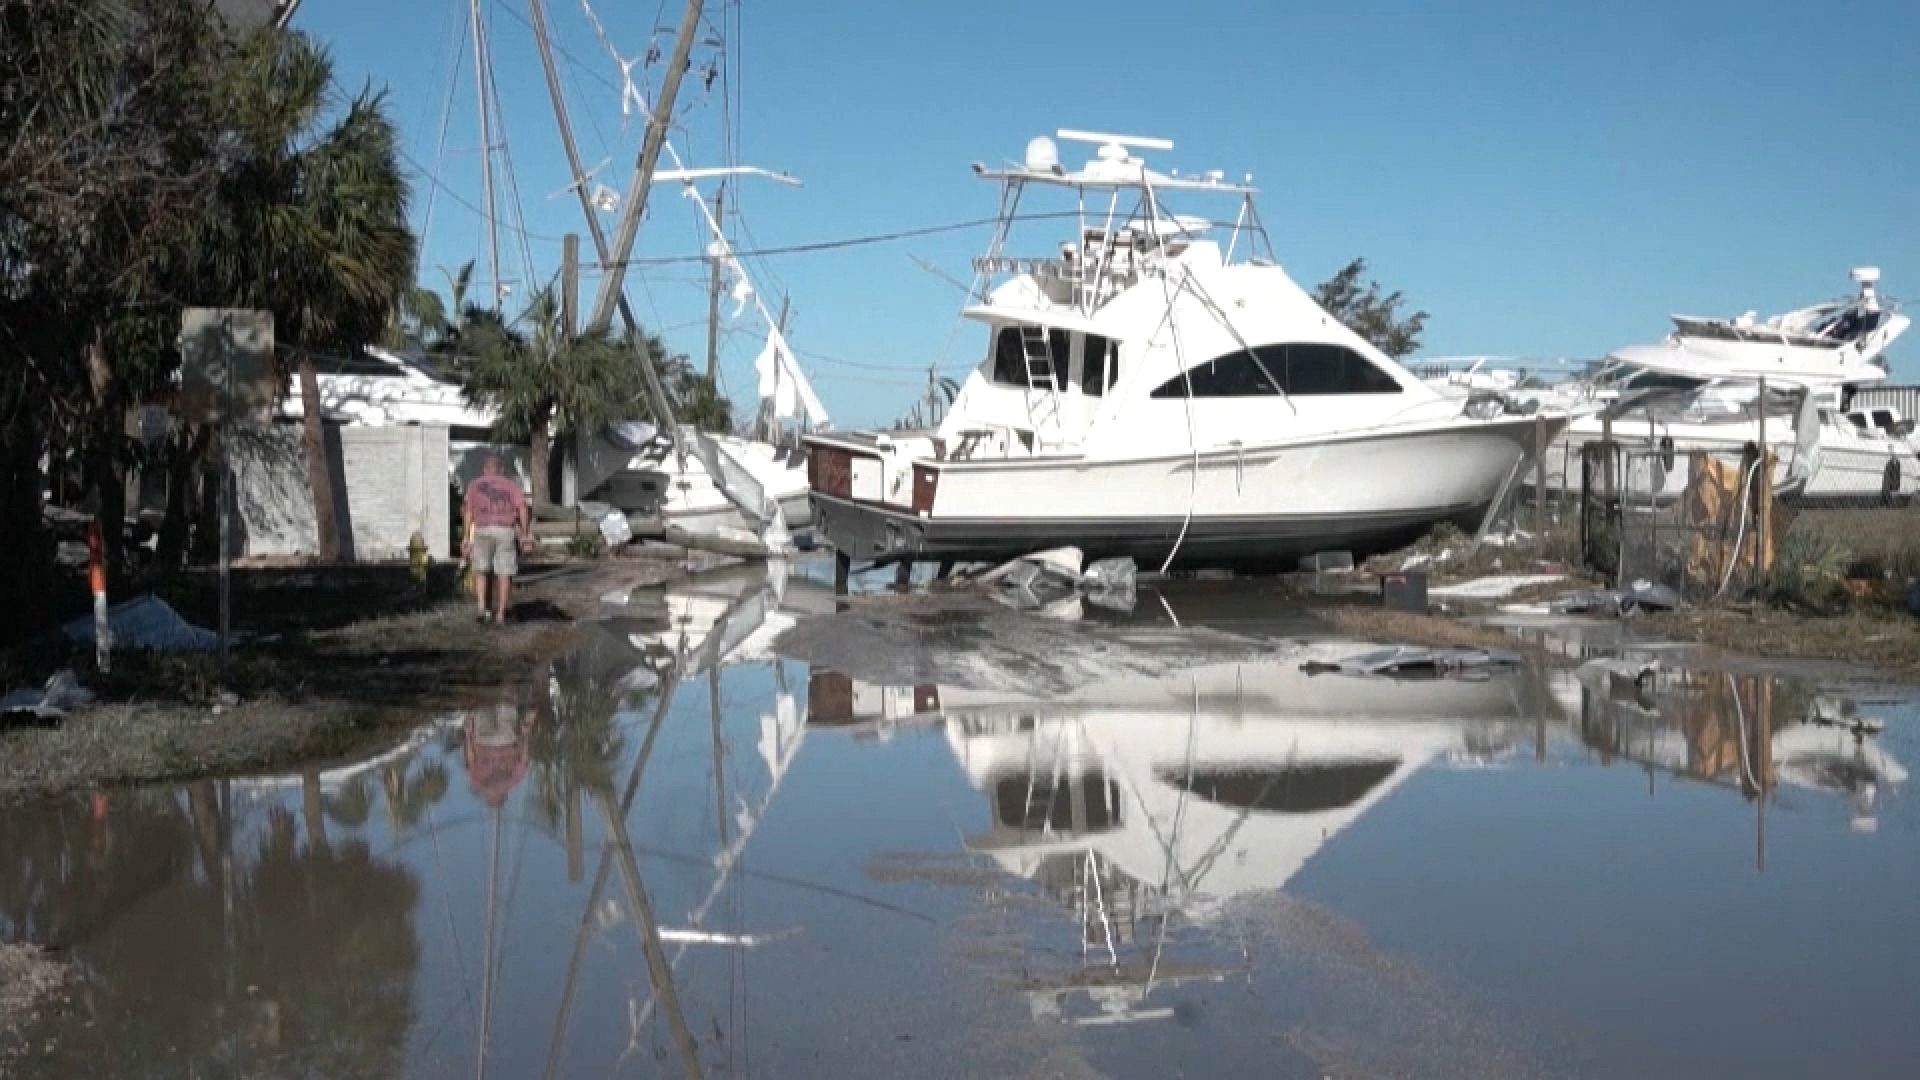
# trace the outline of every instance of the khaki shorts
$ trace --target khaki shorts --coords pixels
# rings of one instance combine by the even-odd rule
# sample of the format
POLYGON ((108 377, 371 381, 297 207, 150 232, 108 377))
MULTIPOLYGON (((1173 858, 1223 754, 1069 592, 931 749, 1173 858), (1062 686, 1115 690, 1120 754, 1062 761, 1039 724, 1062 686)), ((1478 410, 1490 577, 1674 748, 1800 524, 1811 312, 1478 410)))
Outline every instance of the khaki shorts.
POLYGON ((475 528, 472 545, 471 566, 476 573, 501 575, 511 577, 518 573, 518 535, 514 526, 484 526, 475 528))

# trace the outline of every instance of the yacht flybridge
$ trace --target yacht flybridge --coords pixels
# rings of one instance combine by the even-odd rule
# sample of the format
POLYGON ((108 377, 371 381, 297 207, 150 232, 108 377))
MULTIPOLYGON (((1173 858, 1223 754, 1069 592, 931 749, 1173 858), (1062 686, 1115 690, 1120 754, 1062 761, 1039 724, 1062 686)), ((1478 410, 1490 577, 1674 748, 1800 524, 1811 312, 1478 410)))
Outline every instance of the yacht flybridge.
MULTIPOLYGON (((1521 466, 1537 423, 1496 395, 1450 396, 1426 384, 1328 314, 1278 266, 1254 204, 1255 188, 1215 172, 1191 175, 1151 170, 1137 153, 1173 149, 1166 140, 1062 131, 1059 139, 1098 147, 1083 168, 1064 168, 1054 139, 1033 139, 1021 164, 973 169, 1001 189, 997 224, 962 314, 988 327, 985 354, 937 431, 822 433, 807 438, 814 520, 846 558, 879 562, 987 559, 1063 544, 1170 565, 1278 564, 1319 551, 1373 552, 1411 541, 1441 521, 1475 526, 1521 466), (1036 219, 1073 228, 1034 256, 1013 246, 1016 226, 1036 219), (1224 220, 1176 213, 1168 203, 1206 200, 1235 209, 1224 220)), ((1552 415, 1549 435, 1565 423, 1552 415)))

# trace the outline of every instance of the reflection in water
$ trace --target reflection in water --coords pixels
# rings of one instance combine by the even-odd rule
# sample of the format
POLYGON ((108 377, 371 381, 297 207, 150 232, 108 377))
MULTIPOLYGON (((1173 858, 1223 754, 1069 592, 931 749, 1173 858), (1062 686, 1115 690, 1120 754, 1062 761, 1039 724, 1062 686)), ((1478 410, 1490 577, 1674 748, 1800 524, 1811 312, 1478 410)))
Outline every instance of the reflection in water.
POLYGON ((1883 788, 1904 783, 1908 771, 1877 743, 1878 724, 1861 717, 1850 701, 1762 675, 1704 671, 1668 672, 1628 681, 1604 664, 1590 664, 1561 679, 1557 694, 1585 743, 1607 760, 1619 758, 1693 780, 1735 789, 1763 806, 1779 786, 1849 795, 1854 830, 1871 831, 1877 827, 1877 806, 1883 788))
MULTIPOLYGON (((44 1020, 28 1075, 121 1074, 135 1061, 157 1075, 552 1076, 667 1073, 898 1074, 936 1064, 949 1072, 1000 1073, 1114 1046, 1106 1071, 1160 1074, 1202 1062, 1273 1072, 1271 1030, 1297 1024, 1324 987, 1275 985, 1312 943, 1259 932, 1285 891, 1365 912, 1382 882, 1436 873, 1418 860, 1497 820, 1538 816, 1605 821, 1591 800, 1672 776, 1700 798, 1660 802, 1639 846, 1661 852, 1699 819, 1728 815, 1793 856, 1757 877, 1738 840, 1738 889, 1791 908, 1778 883, 1815 859, 1839 860, 1861 881, 1920 881, 1904 788, 1913 740, 1844 698, 1757 676, 1666 672, 1643 684, 1600 667, 1459 681, 1304 675, 1300 655, 1108 682, 1051 700, 936 686, 882 687, 778 660, 778 634, 833 602, 829 591, 776 569, 739 569, 625 597, 566 654, 497 706, 456 714, 378 758, 295 776, 120 792, 0 817, 0 938, 61 946, 81 973, 73 1008, 44 1020), (961 931, 989 922, 1000 936, 978 941, 961 931)), ((1535 898, 1483 893, 1455 906, 1393 903, 1370 918, 1413 953, 1444 925, 1479 929, 1503 903, 1525 910, 1535 898)), ((1688 958, 1743 1008, 1779 989, 1732 975, 1701 938, 1688 958)), ((1607 849, 1556 836, 1583 857, 1558 870, 1591 884, 1634 871, 1607 849)), ((1594 1072, 1669 1071, 1681 1052, 1664 1044, 1644 1060, 1623 1057, 1594 1072)), ((1379 1040, 1396 1039, 1405 983, 1386 982, 1379 1040)), ((1484 861, 1490 880, 1522 870, 1493 845, 1447 858, 1484 861)), ((1794 969, 1836 996, 1871 958, 1821 974, 1794 969)), ((1585 956, 1553 974, 1575 992, 1609 957, 1585 956)), ((1708 906, 1725 902, 1707 868, 1688 863, 1708 906)), ((1628 1021, 1608 1016, 1608 1035, 1627 1045, 1628 1021)), ((1784 911, 1776 933, 1804 925, 1784 911)))
MULTIPOLYGON (((1117 681, 1044 702, 935 686, 881 687, 823 671, 813 674, 809 723, 868 732, 936 724, 990 813, 990 828, 966 837, 966 847, 1036 886, 1075 915, 1082 963, 1073 969, 1028 977, 1032 1015, 1082 1025, 1180 1017, 1177 1005, 1152 1003, 1156 990, 1227 977, 1239 964, 1170 963, 1170 929, 1212 921, 1232 898, 1282 890, 1311 858, 1428 764, 1467 767, 1498 763, 1526 743, 1545 761, 1548 715, 1557 697, 1578 739, 1607 762, 1619 759, 1733 788, 1762 803, 1779 784, 1851 796, 1854 829, 1870 829, 1878 792, 1905 781, 1906 771, 1875 743, 1874 728, 1836 700, 1761 676, 1663 675, 1647 686, 1591 669, 1543 683, 1527 672, 1497 680, 1421 680, 1301 674, 1297 656, 1285 663, 1215 666, 1171 678, 1117 681)), ((1764 821, 1757 839, 1764 868, 1764 821)))
MULTIPOLYGON (((48 943, 64 949, 80 975, 72 1006, 98 1034, 54 1040, 41 1066, 48 1075, 118 1075, 136 1061, 157 1073, 186 1072, 186 1062, 207 1073, 250 1073, 269 1066, 315 1075, 397 1075, 403 1068, 418 947, 408 916, 418 897, 418 883, 408 869, 376 857, 361 838, 329 837, 318 811, 302 824, 290 805, 242 802, 232 785, 204 781, 175 792, 141 791, 97 796, 86 802, 15 811, 0 832, 0 937, 48 943)), ((303 802, 318 809, 326 803, 309 780, 303 802)), ((350 802, 336 805, 350 818, 355 812, 350 802)))
MULTIPOLYGON (((1049 702, 1006 700, 950 689, 913 693, 916 705, 936 700, 948 742, 974 788, 987 796, 992 827, 966 838, 967 849, 1032 882, 1073 912, 1080 927, 1081 963, 1073 969, 1034 976, 1027 990, 1033 1015, 1085 1024, 1179 1017, 1175 1004, 1155 1004, 1155 993, 1195 981, 1218 980, 1244 966, 1204 947, 1191 956, 1168 955, 1179 923, 1207 924, 1233 897, 1281 889, 1310 858, 1423 765, 1437 759, 1485 760, 1504 755, 1522 736, 1527 684, 1489 681, 1410 681, 1306 675, 1295 657, 1286 663, 1213 666, 1168 679, 1118 680, 1049 702)), ((908 695, 853 688, 845 698, 885 703, 908 695)))

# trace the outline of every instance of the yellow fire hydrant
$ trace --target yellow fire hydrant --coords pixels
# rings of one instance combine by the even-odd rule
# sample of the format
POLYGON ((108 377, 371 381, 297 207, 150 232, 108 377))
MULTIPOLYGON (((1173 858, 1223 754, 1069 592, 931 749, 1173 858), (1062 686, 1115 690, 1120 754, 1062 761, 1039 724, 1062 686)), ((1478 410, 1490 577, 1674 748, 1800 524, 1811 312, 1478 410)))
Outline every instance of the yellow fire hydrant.
POLYGON ((416 530, 410 536, 407 547, 411 576, 418 582, 426 582, 431 561, 428 546, 420 531, 416 530))

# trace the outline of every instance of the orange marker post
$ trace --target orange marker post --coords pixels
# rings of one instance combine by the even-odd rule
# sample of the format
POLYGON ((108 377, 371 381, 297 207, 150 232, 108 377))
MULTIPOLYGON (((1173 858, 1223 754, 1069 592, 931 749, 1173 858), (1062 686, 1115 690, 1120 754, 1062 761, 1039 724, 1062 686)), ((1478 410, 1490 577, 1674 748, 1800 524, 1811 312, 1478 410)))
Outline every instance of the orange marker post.
POLYGON ((96 643, 96 664, 98 671, 104 674, 110 672, 111 631, 108 616, 107 591, 107 577, 103 538, 97 522, 89 527, 87 542, 89 561, 89 578, 93 601, 96 643))

